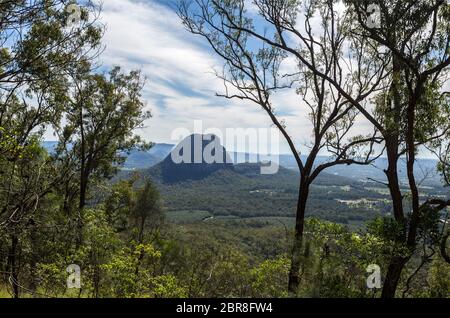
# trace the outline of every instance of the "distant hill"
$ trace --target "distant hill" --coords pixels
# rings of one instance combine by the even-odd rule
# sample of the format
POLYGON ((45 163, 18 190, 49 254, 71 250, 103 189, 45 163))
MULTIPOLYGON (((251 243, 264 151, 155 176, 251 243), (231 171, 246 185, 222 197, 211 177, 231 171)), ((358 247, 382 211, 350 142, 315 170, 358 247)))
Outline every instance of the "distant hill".
MULTIPOLYGON (((133 150, 125 156, 127 157, 125 162, 123 168, 127 170, 144 169, 149 168, 161 162, 171 151, 176 145, 171 144, 161 143, 157 143, 147 151, 133 150)), ((42 146, 50 153, 52 153, 57 145, 58 141, 43 141, 42 146)))
POLYGON ((131 170, 140 169, 145 169, 153 166, 161 162, 164 158, 168 156, 168 155, 175 146, 171 144, 162 144, 156 144, 147 152, 139 150, 134 150, 128 155, 125 163, 123 168, 131 170))
MULTIPOLYGON (((261 163, 252 163, 232 164, 228 162, 209 164, 202 159, 199 163, 192 163, 194 149, 189 147, 191 154, 185 158, 190 162, 175 163, 172 154, 176 160, 182 146, 191 143, 194 136, 190 136, 175 147, 172 151, 163 161, 152 167, 142 171, 143 175, 150 178, 158 187, 163 197, 168 210, 172 213, 179 211, 185 215, 202 211, 213 218, 234 217, 295 217, 299 177, 298 172, 280 166, 277 174, 261 175, 261 163)), ((315 216, 342 223, 348 222, 355 214, 345 203, 341 204, 335 198, 342 198, 350 200, 368 196, 368 192, 361 183, 345 177, 323 173, 315 180, 314 187, 320 191, 312 191, 309 211, 315 216)), ((365 220, 371 218, 377 213, 368 208, 360 207, 359 211, 358 220, 365 220)), ((231 159, 224 148, 219 146, 223 153, 223 161, 231 159)), ((205 150, 210 142, 202 142, 200 152, 205 150)), ((373 193, 374 197, 381 198, 381 194, 373 193)))
POLYGON ((161 143, 157 143, 147 152, 150 154, 158 158, 164 159, 167 155, 169 155, 172 150, 175 146, 174 144, 161 143))
POLYGON ((154 177, 166 183, 178 182, 188 180, 198 180, 206 177, 219 170, 233 170, 233 164, 225 148, 222 146, 218 137, 213 135, 207 135, 203 136, 194 134, 187 137, 171 150, 170 154, 161 162, 149 170, 154 177), (206 158, 206 154, 212 158, 206 158))
MULTIPOLYGON (((386 177, 383 171, 387 166, 387 158, 378 158, 374 165, 366 166, 350 165, 352 166, 342 165, 337 166, 327 169, 325 172, 331 175, 340 176, 344 176, 355 181, 368 182, 371 180, 386 181, 386 177)), ((140 170, 153 167, 162 162, 171 152, 176 145, 163 143, 157 143, 148 152, 136 150, 132 151, 128 156, 123 169, 130 170, 140 170)), ((441 176, 436 170, 437 161, 432 159, 418 159, 416 166, 416 174, 419 180, 423 179, 422 186, 442 187, 441 176)), ((247 153, 228 152, 228 155, 235 164, 248 163, 251 159, 260 162, 271 158, 266 155, 251 155, 247 153)), ((281 154, 279 157, 279 165, 289 169, 297 170, 296 162, 292 154, 281 154)), ((404 160, 400 160, 399 169, 400 180, 402 184, 406 186, 408 184, 406 170, 406 164, 404 160)), ((46 141, 42 144, 50 153, 58 143, 55 141, 46 141)), ((318 164, 328 161, 330 158, 326 156, 318 156, 317 161, 318 164)), ((305 159, 306 155, 301 157, 305 159)))
MULTIPOLYGON (((293 218, 295 214, 297 201, 299 174, 295 169, 290 169, 280 166, 277 174, 265 175, 260 174, 261 163, 244 163, 232 164, 228 163, 235 153, 227 154, 226 149, 219 145, 218 150, 223 151, 222 158, 223 163, 208 164, 202 157, 198 163, 192 163, 195 159, 192 143, 194 136, 190 136, 172 149, 163 160, 152 167, 140 170, 144 177, 149 177, 158 186, 170 215, 180 215, 184 217, 197 216, 217 219, 228 218, 293 218), (184 155, 182 144, 191 145, 184 149, 190 153, 185 156, 186 162, 173 162, 184 155)), ((356 175, 351 171, 357 167, 339 167, 346 170, 328 170, 320 174, 312 185, 308 207, 308 215, 335 222, 358 226, 376 216, 388 216, 391 210, 388 191, 383 185, 356 175)), ((420 189, 422 195, 441 193, 442 189, 429 187, 420 189)), ((199 150, 203 152, 211 142, 201 142, 199 150)), ((118 178, 127 178, 131 171, 123 171, 118 178)), ((281 157, 280 164, 284 163, 287 158, 281 157)), ((326 156, 318 160, 327 160, 326 156)), ((260 161, 268 158, 260 157, 260 161)), ((214 141, 220 143, 219 139, 214 141)))
MULTIPOLYGON (((387 158, 381 157, 376 160, 374 164, 368 166, 354 165, 338 165, 326 170, 326 172, 331 174, 344 176, 367 183, 370 178, 378 181, 387 181, 386 176, 383 170, 387 168, 388 163, 387 158)), ((415 174, 417 179, 423 181, 420 183, 424 186, 429 186, 438 187, 442 186, 442 179, 437 170, 437 160, 420 158, 422 159, 417 159, 415 166, 415 174)), ((405 158, 399 160, 398 170, 400 181, 402 185, 408 185, 406 162, 405 158)), ((282 156, 280 159, 280 164, 286 167, 296 169, 294 156, 282 156)), ((318 163, 320 163, 330 159, 321 155, 318 159, 318 163)))
MULTIPOLYGON (((338 176, 344 176, 352 179, 356 181, 367 182, 375 180, 384 182, 386 180, 386 176, 383 171, 383 170, 387 168, 387 159, 383 157, 376 159, 374 164, 366 166, 362 165, 338 165, 325 170, 326 173, 338 176)), ((418 159, 415 166, 415 172, 416 176, 423 186, 442 187, 441 176, 436 169, 437 165, 437 160, 429 159, 418 159)), ((286 168, 292 169, 297 171, 298 169, 294 156, 289 154, 281 154, 278 158, 280 165, 286 168)), ((404 159, 400 159, 398 169, 401 185, 408 185, 406 163, 404 159)), ((249 158, 253 158, 249 154, 237 153, 232 153, 231 155, 235 163, 241 163, 246 162, 249 158)), ((331 159, 326 156, 318 156, 316 160, 316 165, 329 161, 331 159)), ((269 160, 270 156, 258 155, 256 157, 257 161, 262 161, 269 160)), ((306 156, 302 154, 301 158, 306 161, 306 156)))
MULTIPOLYGON (((281 167, 277 173, 272 175, 260 175, 261 164, 237 164, 231 169, 225 168, 216 170, 201 178, 180 180, 168 182, 164 179, 162 171, 163 166, 159 165, 143 171, 144 176, 151 178, 161 193, 169 213, 180 213, 187 215, 201 211, 212 218, 249 218, 294 217, 296 209, 298 188, 299 174, 295 171, 281 167)), ((348 178, 323 173, 316 180, 312 187, 311 198, 308 204, 308 215, 340 223, 356 222, 360 224, 389 210, 382 200, 388 197, 375 191, 366 190, 361 183, 348 178), (370 198, 378 201, 379 210, 375 210, 372 206, 356 206, 351 209, 345 201, 356 201, 362 198, 370 198)))
POLYGON ((153 155, 148 152, 137 150, 132 150, 127 156, 126 160, 123 166, 124 169, 134 170, 137 169, 144 169, 153 166, 157 164, 161 161, 161 158, 157 156, 153 155))

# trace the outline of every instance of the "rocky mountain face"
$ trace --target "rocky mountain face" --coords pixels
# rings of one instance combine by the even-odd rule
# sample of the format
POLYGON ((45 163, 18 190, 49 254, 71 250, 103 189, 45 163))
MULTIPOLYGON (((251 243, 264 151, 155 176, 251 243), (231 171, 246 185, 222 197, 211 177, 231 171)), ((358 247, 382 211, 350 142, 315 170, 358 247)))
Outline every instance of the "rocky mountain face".
POLYGON ((187 137, 174 147, 168 156, 161 162, 150 169, 150 175, 157 175, 164 183, 171 183, 188 180, 196 180, 204 178, 219 170, 233 170, 233 163, 225 148, 221 144, 220 139, 214 135, 204 135, 194 134, 187 137))

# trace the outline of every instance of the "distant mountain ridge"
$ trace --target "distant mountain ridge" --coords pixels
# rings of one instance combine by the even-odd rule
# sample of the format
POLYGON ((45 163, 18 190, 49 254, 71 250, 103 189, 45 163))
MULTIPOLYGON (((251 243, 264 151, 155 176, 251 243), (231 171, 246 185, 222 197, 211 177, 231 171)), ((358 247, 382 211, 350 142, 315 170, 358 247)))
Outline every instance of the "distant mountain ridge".
MULTIPOLYGON (((141 169, 141 182, 148 177, 158 187, 169 213, 193 215, 199 213, 216 219, 229 218, 249 218, 294 217, 298 194, 299 172, 282 166, 290 157, 280 156, 280 166, 277 173, 267 175, 261 174, 261 163, 228 163, 232 158, 236 158, 235 153, 227 154, 226 149, 221 145, 217 148, 222 154, 218 163, 207 163, 202 156, 196 164, 193 146, 190 142, 194 136, 190 136, 180 143, 177 147, 173 147, 163 160, 149 168, 141 169), (186 142, 187 155, 181 150, 186 142), (178 162, 183 155, 186 162, 178 162)), ((376 216, 388 216, 391 211, 388 192, 382 184, 368 180, 360 180, 362 176, 343 172, 355 170, 354 166, 339 167, 338 173, 329 173, 333 170, 327 170, 321 173, 312 185, 311 198, 308 204, 308 215, 345 224, 360 225, 376 216)), ((443 188, 421 188, 421 192, 424 197, 429 193, 442 194, 443 188)), ((202 153, 208 149, 211 139, 201 141, 197 152, 202 153)), ((125 170, 119 174, 118 179, 127 179, 132 172, 125 170)), ((364 166, 378 172, 374 176, 381 177, 383 173, 378 169, 364 166)), ((265 161, 267 157, 259 155, 258 160, 265 161)), ((318 160, 329 160, 326 156, 318 160)), ((165 147, 166 151, 171 147, 165 147)))
MULTIPOLYGON (((123 168, 127 170, 142 169, 149 168, 157 164, 163 160, 171 151, 176 145, 171 144, 161 143, 156 143, 147 151, 137 150, 139 149, 133 150, 128 154, 126 154, 126 161, 124 164, 123 168)), ((51 154, 55 149, 58 143, 57 141, 43 141, 42 146, 51 154)))
POLYGON ((160 163, 163 159, 167 157, 175 146, 171 144, 160 143, 162 144, 155 144, 149 151, 134 150, 128 155, 125 163, 124 168, 129 170, 140 169, 145 169, 151 167, 160 163))
MULTIPOLYGON (((355 165, 349 166, 343 165, 335 166, 324 171, 331 175, 344 176, 357 181, 366 182, 372 179, 380 181, 385 181, 386 177, 383 171, 387 166, 387 158, 380 157, 372 166, 361 166, 355 165)), ((162 143, 157 143, 148 152, 137 150, 132 151, 128 156, 123 168, 127 170, 139 170, 151 168, 162 162, 176 146, 172 144, 162 143)), ((437 161, 432 159, 418 159, 416 166, 416 173, 419 179, 425 179, 422 184, 428 186, 441 186, 441 177, 436 170, 437 161)), ((250 158, 260 162, 271 158, 266 155, 256 155, 245 153, 227 152, 235 164, 244 163, 248 163, 250 158)), ((278 158, 280 166, 291 169, 297 170, 296 162, 294 156, 289 154, 280 154, 278 158)), ((407 184, 406 167, 404 160, 400 160, 399 171, 401 182, 406 185, 407 184)), ((57 143, 56 141, 44 141, 42 146, 50 152, 53 150, 57 143)), ((318 156, 317 163, 325 162, 331 158, 325 156, 318 156)), ((303 154, 302 159, 307 158, 303 154)))

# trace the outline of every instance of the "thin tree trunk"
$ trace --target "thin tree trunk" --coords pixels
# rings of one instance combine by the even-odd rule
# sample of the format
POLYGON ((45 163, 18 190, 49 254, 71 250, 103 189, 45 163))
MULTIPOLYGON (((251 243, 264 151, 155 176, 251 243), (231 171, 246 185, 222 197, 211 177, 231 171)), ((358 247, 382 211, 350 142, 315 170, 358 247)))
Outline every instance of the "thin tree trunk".
POLYGON ((30 268, 30 274, 31 278, 30 285, 30 290, 34 299, 36 297, 37 281, 37 277, 36 268, 38 251, 37 250, 38 246, 37 239, 36 226, 32 224, 30 236, 31 246, 30 268))
MULTIPOLYGON (((143 244, 144 238, 144 233, 146 217, 144 216, 142 216, 139 228, 139 230, 137 242, 139 245, 143 244)), ((136 263, 135 274, 136 282, 137 282, 139 275, 139 271, 142 261, 144 258, 144 253, 145 253, 143 248, 141 248, 138 259, 136 263)))
POLYGON ((290 271, 289 270, 288 292, 290 297, 296 297, 297 295, 300 282, 300 273, 303 239, 304 223, 304 219, 306 207, 309 191, 309 185, 307 181, 305 176, 302 175, 300 182, 298 199, 296 217, 295 234, 292 251, 290 271))
POLYGON ((13 298, 19 298, 20 296, 20 292, 18 283, 19 279, 17 259, 18 246, 19 242, 17 235, 15 233, 11 235, 11 244, 8 255, 8 262, 10 270, 10 281, 12 285, 13 293, 13 298))
POLYGON ((408 120, 407 139, 408 154, 407 161, 407 172, 410 190, 411 190, 412 210, 411 220, 409 226, 409 230, 407 240, 407 244, 410 249, 414 249, 416 244, 417 229, 420 219, 420 203, 419 192, 414 173, 415 158, 416 154, 415 136, 415 112, 416 106, 422 93, 423 81, 420 81, 417 86, 414 92, 414 96, 411 99, 408 108, 407 116, 408 120))
POLYGON ((81 106, 80 109, 79 119, 80 121, 81 147, 81 152, 80 157, 81 161, 80 174, 80 188, 79 207, 77 225, 77 241, 76 243, 77 247, 81 246, 83 239, 83 221, 82 219, 83 211, 86 201, 87 186, 88 182, 89 174, 87 166, 86 157, 86 141, 84 132, 83 113, 83 106, 81 106))
POLYGON ((383 287, 382 292, 381 298, 394 298, 401 275, 403 269, 407 262, 408 262, 409 258, 405 257, 395 256, 391 259, 388 269, 383 287))
POLYGON ((80 183, 80 192, 78 212, 77 223, 77 246, 81 246, 83 241, 83 210, 86 204, 86 198, 87 190, 88 178, 89 178, 83 170, 81 174, 80 183))
MULTIPOLYGON (((395 127, 388 132, 388 136, 385 136, 386 149, 388 160, 388 167, 385 172, 388 180, 390 194, 392 202, 395 221, 400 224, 401 228, 400 233, 396 233, 396 241, 401 244, 406 240, 406 221, 403 209, 403 198, 400 187, 397 169, 398 169, 399 151, 399 127, 395 127)), ((408 260, 402 257, 394 255, 390 261, 383 286, 382 294, 382 298, 391 298, 395 297, 395 293, 404 266, 408 260)), ((395 126, 401 122, 401 112, 402 106, 400 90, 401 85, 400 81, 402 65, 399 59, 394 54, 393 59, 393 81, 391 87, 391 91, 393 99, 392 119, 395 126)), ((396 38, 395 29, 392 37, 396 38)))
MULTIPOLYGON (((414 174, 415 152, 414 138, 415 106, 419 95, 420 97, 421 85, 416 89, 414 100, 411 100, 408 108, 407 117, 407 134, 406 138, 408 150, 407 165, 407 173, 412 200, 412 213, 407 236, 406 238, 406 222, 403 216, 403 211, 401 220, 403 224, 404 232, 401 237, 398 238, 398 241, 406 244, 411 251, 414 248, 416 243, 416 234, 420 213, 419 193, 414 174)), ((391 298, 395 297, 395 293, 403 270, 410 257, 405 257, 395 256, 391 261, 387 273, 382 293, 382 298, 391 298)))
MULTIPOLYGON (((388 161, 388 165, 387 169, 385 173, 387 177, 390 194, 392 201, 394 217, 396 221, 404 225, 406 221, 404 217, 403 206, 403 198, 400 187, 397 169, 398 167, 398 137, 391 137, 388 139, 386 139, 386 148, 388 161)), ((403 235, 399 238, 404 239, 404 232, 403 235)))
MULTIPOLYGON (((402 231, 396 235, 396 242, 403 243, 405 239, 406 221, 404 217, 403 206, 403 197, 400 189, 397 170, 398 157, 398 153, 396 145, 398 141, 394 140, 386 140, 387 150, 389 165, 386 173, 388 180, 389 188, 392 201, 395 220, 402 225, 402 231)), ((381 298, 391 298, 395 297, 395 294, 401 274, 404 266, 409 259, 397 256, 393 256, 388 267, 382 290, 381 298)))

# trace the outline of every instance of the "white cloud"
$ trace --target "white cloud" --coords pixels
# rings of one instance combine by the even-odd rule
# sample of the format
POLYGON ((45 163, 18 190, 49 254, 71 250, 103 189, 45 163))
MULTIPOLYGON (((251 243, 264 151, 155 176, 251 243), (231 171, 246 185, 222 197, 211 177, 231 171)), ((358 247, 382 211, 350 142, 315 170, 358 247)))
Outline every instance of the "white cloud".
MULTIPOLYGON (((238 100, 229 100, 214 96, 214 93, 223 91, 223 83, 215 77, 213 70, 221 68, 222 62, 203 45, 200 38, 192 35, 184 29, 174 11, 154 1, 144 2, 129 0, 108 0, 103 3, 102 22, 106 24, 107 29, 103 41, 107 48, 102 56, 102 63, 106 66, 120 65, 125 69, 140 69, 147 78, 147 84, 144 90, 144 97, 154 116, 146 124, 146 128, 138 132, 149 140, 160 142, 169 142, 172 130, 181 126, 192 130, 194 120, 203 120, 204 127, 216 127, 222 129, 229 127, 269 127, 271 123, 266 114, 256 105, 238 100)), ((289 123, 298 124, 298 119, 290 115, 286 118, 289 123)), ((287 107, 289 103, 282 96, 280 100, 287 107)))
MULTIPOLYGON (((228 127, 270 127, 271 123, 266 113, 255 104, 238 100, 230 100, 214 96, 216 92, 223 92, 223 83, 213 75, 213 69, 221 69, 222 61, 208 49, 200 37, 191 34, 185 30, 175 12, 170 8, 152 0, 146 2, 130 0, 109 0, 104 2, 101 18, 107 28, 103 41, 107 48, 102 56, 102 63, 107 67, 119 65, 128 70, 139 68, 147 78, 147 84, 144 90, 144 97, 148 106, 153 113, 153 117, 139 133, 148 140, 159 142, 171 142, 170 137, 173 130, 179 127, 192 129, 194 120, 203 120, 203 126, 224 129, 228 127)), ((287 123, 289 132, 299 145, 306 144, 311 135, 311 125, 307 117, 308 110, 293 90, 279 92, 273 96, 273 102, 281 118, 287 123)), ((283 66, 290 68, 295 67, 296 59, 289 59, 283 66)), ((282 141, 281 152, 289 152, 286 143, 282 141)))

